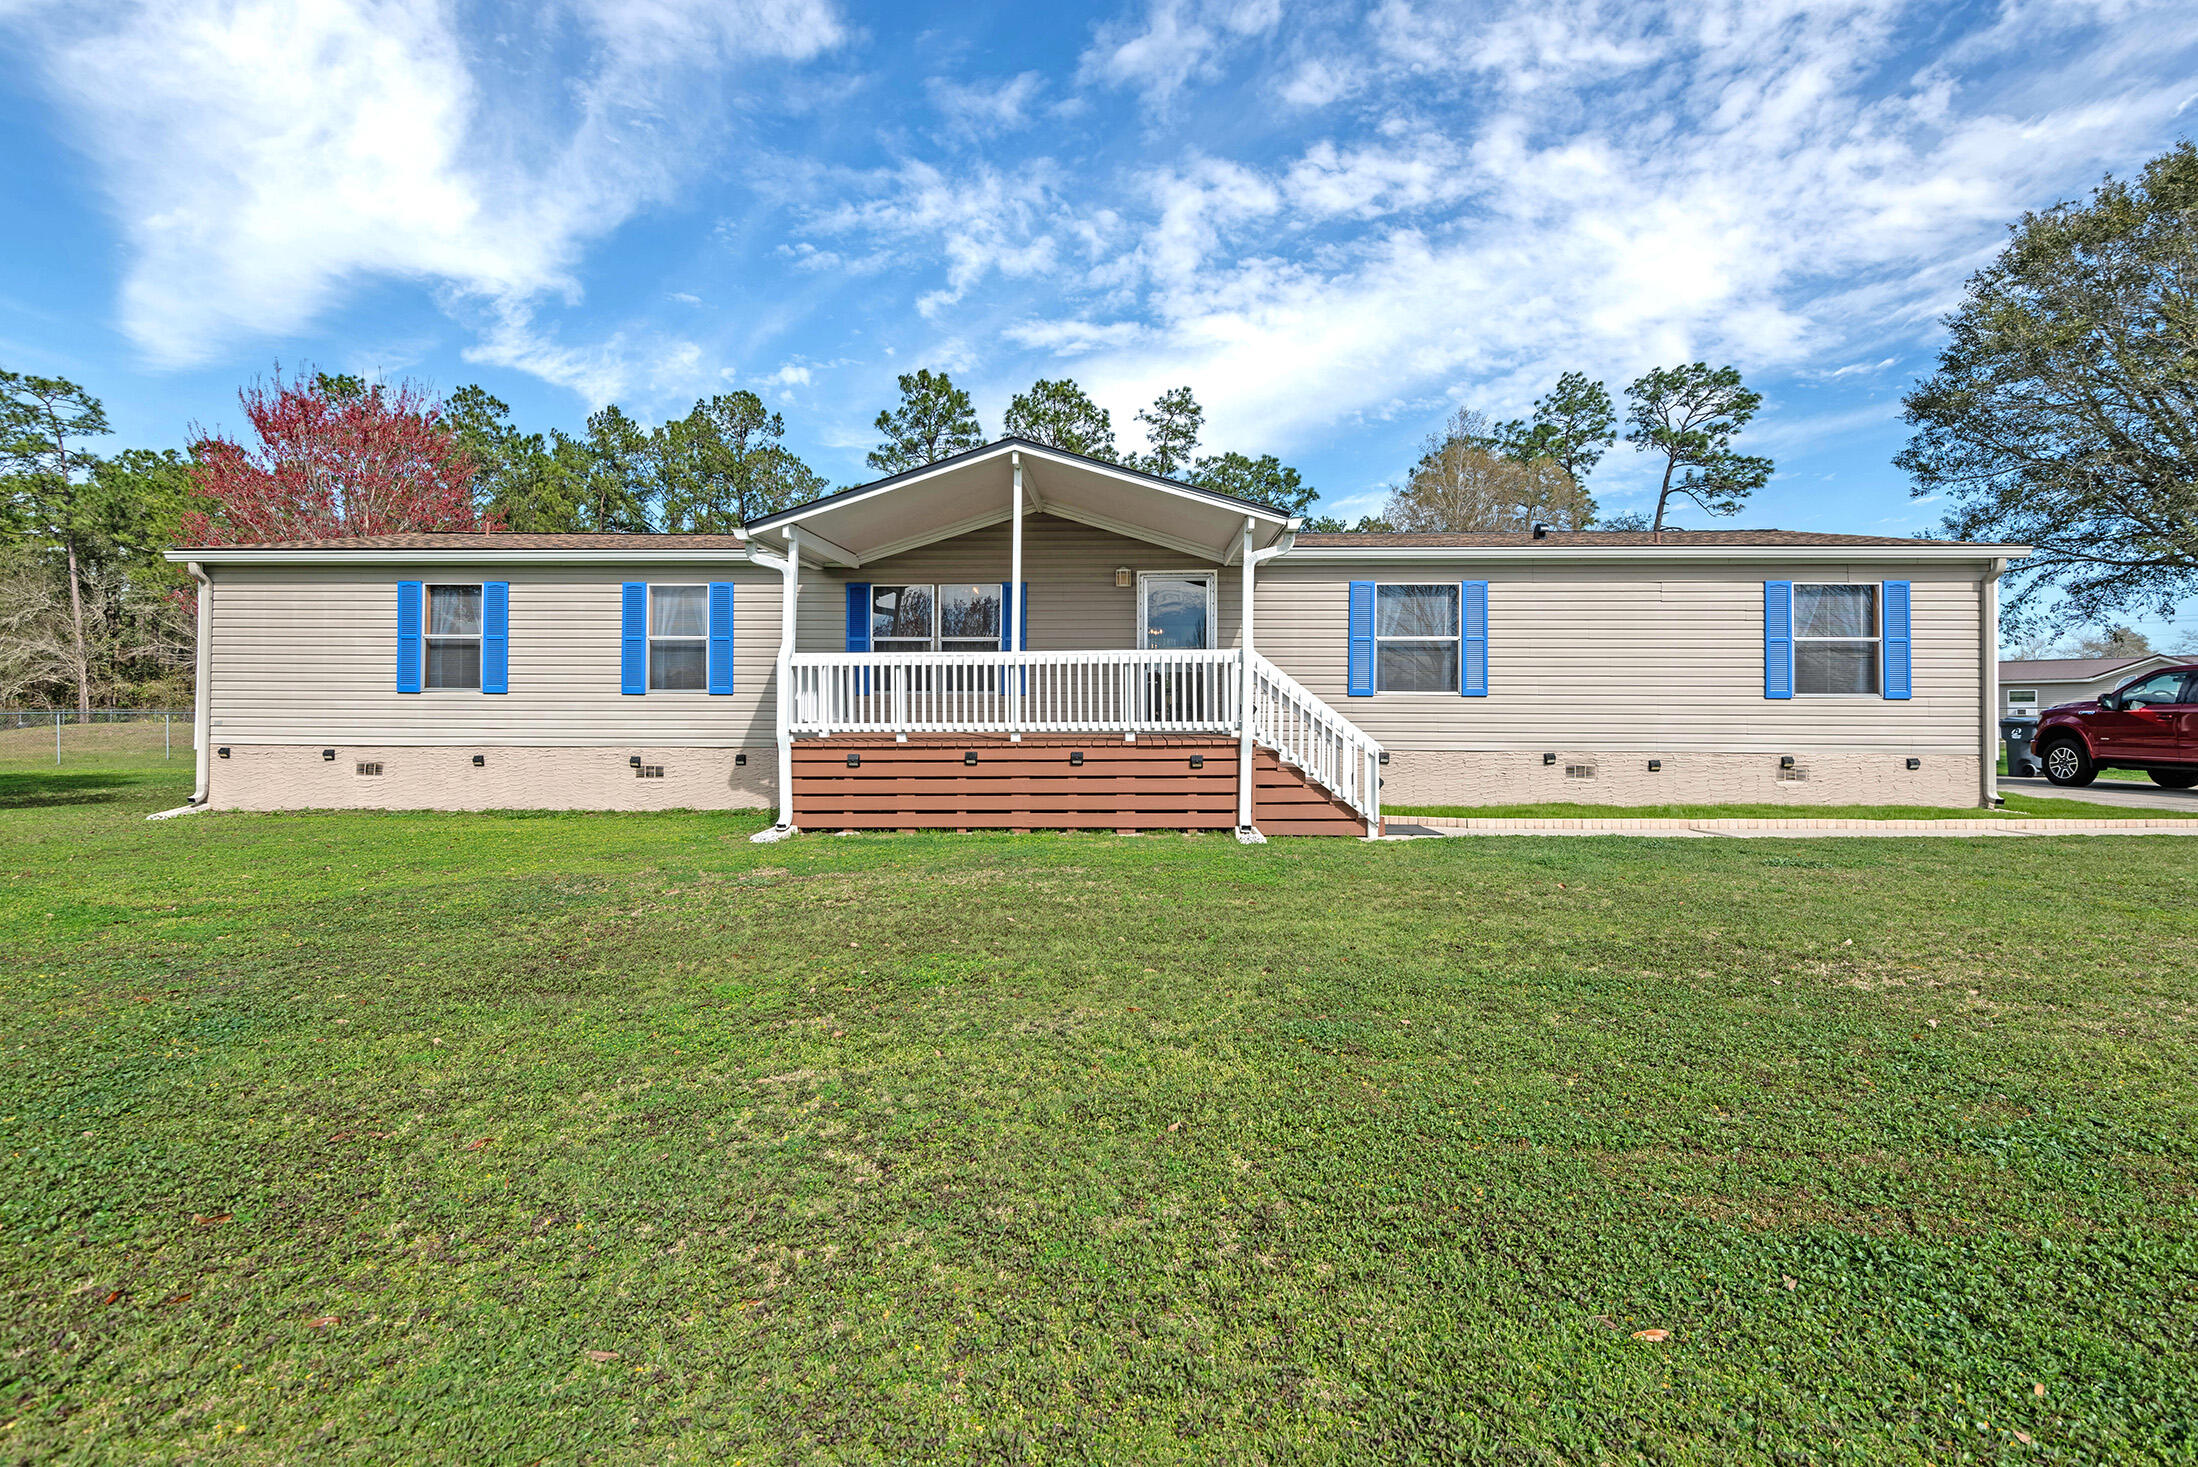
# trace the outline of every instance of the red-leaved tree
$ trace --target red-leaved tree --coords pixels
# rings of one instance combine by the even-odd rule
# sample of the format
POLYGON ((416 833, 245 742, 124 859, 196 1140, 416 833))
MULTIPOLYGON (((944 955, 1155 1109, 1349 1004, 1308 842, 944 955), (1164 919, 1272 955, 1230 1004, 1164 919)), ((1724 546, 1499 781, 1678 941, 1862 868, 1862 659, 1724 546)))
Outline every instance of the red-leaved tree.
POLYGON ((225 435, 201 433, 194 447, 194 487, 215 506, 187 517, 181 527, 182 543, 214 545, 432 531, 482 531, 502 528, 493 515, 484 518, 473 501, 475 465, 446 422, 442 401, 410 380, 392 387, 325 375, 285 382, 278 372, 271 383, 255 383, 239 392, 240 404, 257 442, 249 446, 225 435))

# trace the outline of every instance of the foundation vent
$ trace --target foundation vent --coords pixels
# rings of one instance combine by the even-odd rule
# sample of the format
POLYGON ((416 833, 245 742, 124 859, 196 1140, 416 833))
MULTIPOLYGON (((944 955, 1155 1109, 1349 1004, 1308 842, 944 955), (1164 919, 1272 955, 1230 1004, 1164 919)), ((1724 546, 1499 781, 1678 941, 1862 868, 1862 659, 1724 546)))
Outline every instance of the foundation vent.
POLYGON ((636 777, 643 779, 664 779, 664 766, 643 764, 636 767, 636 777))
POLYGON ((1577 763, 1565 765, 1565 778, 1575 780, 1593 780, 1596 776, 1596 766, 1592 764, 1577 763))
POLYGON ((360 762, 356 764, 355 771, 358 776, 380 776, 384 773, 383 763, 378 762, 360 762))
POLYGON ((1809 776, 1807 767, 1796 766, 1792 767, 1782 767, 1778 772, 1778 781, 1783 782, 1807 782, 1809 776))

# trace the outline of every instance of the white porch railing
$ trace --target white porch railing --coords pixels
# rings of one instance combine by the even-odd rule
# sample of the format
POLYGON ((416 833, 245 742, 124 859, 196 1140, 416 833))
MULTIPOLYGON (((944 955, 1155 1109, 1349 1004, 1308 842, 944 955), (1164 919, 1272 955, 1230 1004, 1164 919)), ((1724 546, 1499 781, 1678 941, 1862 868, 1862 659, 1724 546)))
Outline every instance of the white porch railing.
POLYGON ((864 732, 912 733, 1015 732, 1045 733, 1234 732, 1238 729, 1240 657, 1232 650, 1138 650, 1134 651, 796 654, 793 660, 793 734, 864 732))
MULTIPOLYGON (((792 657, 791 733, 799 737, 842 733, 1202 733, 1240 736, 1244 654, 1236 649, 934 653, 800 653, 792 657)), ((1379 828, 1380 745, 1257 652, 1251 654, 1252 737, 1379 828)))
POLYGON ((1372 830, 1379 831, 1381 746, 1335 710, 1255 651, 1251 654, 1253 733, 1255 743, 1275 750, 1282 762, 1295 767, 1364 817, 1372 830))

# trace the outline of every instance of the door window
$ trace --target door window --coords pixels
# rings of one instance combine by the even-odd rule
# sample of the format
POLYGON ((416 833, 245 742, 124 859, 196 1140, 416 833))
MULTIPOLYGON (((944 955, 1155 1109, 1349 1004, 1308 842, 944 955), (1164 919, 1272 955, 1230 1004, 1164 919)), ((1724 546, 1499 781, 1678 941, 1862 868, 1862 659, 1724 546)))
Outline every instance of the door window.
POLYGON ((1206 648, 1213 646, 1211 604, 1213 581, 1210 575, 1152 575, 1142 578, 1143 594, 1141 645, 1149 649, 1206 648))

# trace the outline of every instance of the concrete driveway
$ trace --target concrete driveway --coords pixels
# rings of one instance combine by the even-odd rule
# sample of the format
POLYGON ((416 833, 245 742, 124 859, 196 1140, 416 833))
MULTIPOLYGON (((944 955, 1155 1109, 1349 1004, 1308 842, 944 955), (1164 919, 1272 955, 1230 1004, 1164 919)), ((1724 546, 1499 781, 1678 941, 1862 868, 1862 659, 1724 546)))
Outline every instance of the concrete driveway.
POLYGON ((2141 783, 2103 777, 2084 789, 2065 789, 2054 786, 2042 777, 2017 777, 2002 775, 1998 782, 2002 794, 2071 799, 2094 804, 2123 806, 2135 809, 2170 810, 2189 815, 2198 815, 2198 790, 2179 791, 2164 789, 2147 780, 2141 783))

